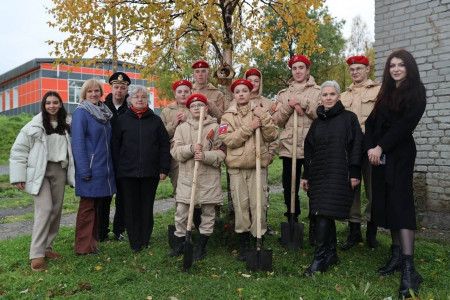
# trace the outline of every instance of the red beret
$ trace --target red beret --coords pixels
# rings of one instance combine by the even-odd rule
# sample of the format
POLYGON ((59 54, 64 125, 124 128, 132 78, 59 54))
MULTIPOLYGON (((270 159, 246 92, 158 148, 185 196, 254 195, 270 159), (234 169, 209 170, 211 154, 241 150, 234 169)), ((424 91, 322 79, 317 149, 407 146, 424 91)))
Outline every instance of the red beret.
POLYGON ((192 64, 192 68, 194 69, 201 68, 209 68, 209 66, 208 62, 207 62, 203 60, 199 60, 197 61, 192 64))
POLYGON ((200 101, 206 104, 204 105, 207 105, 208 104, 207 99, 204 95, 200 94, 193 94, 187 99, 186 103, 186 107, 189 108, 191 103, 196 101, 200 101))
POLYGON ((247 85, 245 86, 249 87, 250 91, 254 90, 253 89, 253 85, 247 80, 243 79, 239 79, 235 81, 231 86, 231 91, 234 92, 235 87, 238 85, 247 85))
POLYGON ((352 64, 363 64, 367 66, 371 65, 370 64, 368 58, 364 56, 351 56, 353 57, 349 57, 346 62, 350 66, 352 64))
POLYGON ((174 92, 175 91, 177 87, 182 86, 180 85, 185 85, 189 87, 191 89, 193 88, 192 83, 191 83, 187 80, 182 79, 182 80, 177 81, 173 84, 172 88, 174 92))
POLYGON ((301 62, 305 63, 308 68, 310 67, 310 62, 308 58, 302 55, 295 55, 290 59, 288 64, 289 68, 291 68, 293 64, 300 61, 301 62))
POLYGON ((254 75, 259 77, 260 78, 261 78, 261 74, 259 70, 255 69, 249 69, 245 74, 245 78, 249 78, 247 77, 254 75))

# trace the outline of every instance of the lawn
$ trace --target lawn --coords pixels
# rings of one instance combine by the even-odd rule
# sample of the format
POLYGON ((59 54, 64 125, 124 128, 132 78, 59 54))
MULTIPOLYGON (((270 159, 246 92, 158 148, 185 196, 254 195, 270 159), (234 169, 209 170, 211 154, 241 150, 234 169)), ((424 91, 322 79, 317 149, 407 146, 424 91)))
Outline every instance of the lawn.
MULTIPOLYGON (((382 246, 372 251, 362 243, 349 251, 338 251, 341 264, 311 279, 300 276, 312 260, 313 248, 308 245, 306 235, 304 248, 296 252, 288 251, 282 248, 277 241, 284 208, 282 194, 272 194, 268 220, 277 232, 275 236, 267 236, 264 248, 273 250, 273 273, 253 273, 246 270, 244 263, 236 261, 236 251, 239 247, 237 235, 230 235, 223 230, 223 225, 217 225, 207 249, 208 253, 204 261, 195 263, 188 273, 181 272, 182 258, 169 258, 165 256, 169 251, 166 226, 173 223, 174 210, 155 214, 155 228, 152 236, 150 249, 136 255, 132 253, 127 242, 110 241, 100 244, 101 251, 99 255, 78 256, 74 255, 74 228, 63 228, 56 240, 54 249, 64 255, 62 260, 48 262, 48 272, 36 273, 30 270, 28 255, 30 236, 24 236, 0 243, 0 297, 7 299, 25 298, 29 299, 73 297, 83 299, 288 299, 382 299, 397 298, 400 273, 382 278, 374 271, 385 263, 391 239, 385 234, 378 234, 382 246)), ((424 239, 416 242, 416 268, 426 280, 421 287, 420 299, 450 299, 450 283, 449 267, 450 248, 447 242, 436 240, 431 241, 424 239)), ((342 243, 348 233, 345 223, 337 222, 338 238, 342 243)), ((303 200, 302 220, 308 225, 306 204, 303 200)))

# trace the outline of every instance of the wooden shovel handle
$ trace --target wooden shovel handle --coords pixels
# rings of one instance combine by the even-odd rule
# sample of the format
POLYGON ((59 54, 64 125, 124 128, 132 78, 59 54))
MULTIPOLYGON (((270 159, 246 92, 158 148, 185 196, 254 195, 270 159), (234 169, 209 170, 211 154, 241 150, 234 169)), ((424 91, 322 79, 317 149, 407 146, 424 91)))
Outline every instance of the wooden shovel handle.
MULTIPOLYGON (((201 163, 200 161, 195 161, 194 165, 193 182, 192 186, 190 202, 188 219, 187 228, 188 231, 191 231, 192 227, 193 217, 194 208, 195 204, 195 200, 196 190, 198 178, 198 170, 201 163)), ((203 128, 205 112, 205 107, 200 107, 200 112, 199 125, 197 139, 197 143, 200 143, 202 140, 203 128)))
POLYGON ((256 130, 255 134, 256 138, 256 192, 257 190, 256 197, 256 206, 257 214, 256 212, 257 228, 257 239, 260 239, 262 235, 261 231, 261 154, 260 150, 261 150, 260 146, 261 142, 261 132, 259 126, 256 130))
POLYGON ((291 183, 291 195, 290 212, 291 214, 295 213, 295 204, 296 182, 296 175, 297 151, 298 129, 298 115, 295 109, 294 108, 293 116, 294 114, 293 125, 293 133, 292 154, 292 162, 291 183))

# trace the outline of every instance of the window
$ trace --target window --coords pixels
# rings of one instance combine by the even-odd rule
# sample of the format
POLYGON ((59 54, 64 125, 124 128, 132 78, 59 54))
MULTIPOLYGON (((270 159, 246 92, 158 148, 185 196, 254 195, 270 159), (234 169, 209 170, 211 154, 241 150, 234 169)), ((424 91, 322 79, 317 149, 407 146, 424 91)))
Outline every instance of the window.
POLYGON ((3 92, 0 92, 0 112, 3 111, 3 92))
POLYGON ((19 104, 19 98, 18 91, 18 87, 14 87, 13 90, 13 108, 18 108, 19 104))
POLYGON ((148 97, 148 103, 150 108, 153 109, 154 109, 154 94, 153 92, 149 92, 148 95, 149 99, 148 97))
POLYGON ((5 91, 5 111, 10 109, 10 91, 9 89, 5 91))
POLYGON ((80 101, 80 96, 81 88, 84 82, 85 81, 79 80, 69 80, 69 97, 68 102, 71 103, 79 103, 80 101))

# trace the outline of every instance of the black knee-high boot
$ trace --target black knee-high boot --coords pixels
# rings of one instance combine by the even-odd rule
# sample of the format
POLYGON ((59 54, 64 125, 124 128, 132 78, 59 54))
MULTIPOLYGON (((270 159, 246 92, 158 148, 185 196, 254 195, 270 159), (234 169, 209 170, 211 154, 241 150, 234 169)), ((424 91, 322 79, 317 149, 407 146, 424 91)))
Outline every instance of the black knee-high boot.
POLYGON ((335 221, 331 219, 330 224, 330 233, 326 264, 327 264, 328 267, 332 265, 337 265, 339 261, 338 259, 337 250, 337 239, 335 221))
POLYGON ((313 260, 311 264, 303 274, 305 276, 312 276, 316 272, 325 272, 328 266, 327 263, 328 245, 330 238, 330 221, 332 220, 318 216, 316 218, 316 246, 313 260))

